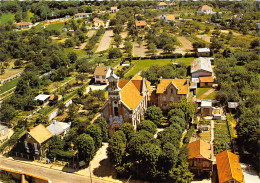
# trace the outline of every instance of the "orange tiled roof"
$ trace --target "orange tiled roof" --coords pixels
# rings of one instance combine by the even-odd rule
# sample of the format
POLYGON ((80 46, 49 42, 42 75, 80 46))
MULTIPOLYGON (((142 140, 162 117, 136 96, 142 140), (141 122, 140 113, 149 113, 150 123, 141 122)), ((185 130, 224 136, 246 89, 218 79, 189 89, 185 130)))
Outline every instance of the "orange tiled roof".
POLYGON ((115 6, 110 8, 112 9, 110 10, 117 10, 117 7, 115 6))
POLYGON ((203 6, 198 9, 204 10, 208 10, 213 8, 207 5, 203 5, 203 6))
MULTIPOLYGON (((136 75, 130 80, 119 80, 118 86, 121 88, 120 95, 121 93, 121 100, 129 107, 133 109, 135 109, 136 108, 143 98, 142 94, 141 96, 142 88, 143 77, 136 75)), ((146 80, 147 91, 148 90, 150 90, 150 82, 146 80)))
POLYGON ((213 82, 214 80, 212 76, 208 77, 201 77, 199 78, 200 82, 213 82))
POLYGON ((20 22, 16 24, 19 26, 24 25, 32 25, 32 23, 28 22, 20 22))
POLYGON ((211 161, 213 161, 213 147, 208 143, 202 140, 198 140, 188 144, 189 152, 189 159, 198 158, 203 158, 207 159, 211 161))
POLYGON ((73 16, 87 15, 87 13, 78 13, 73 16))
POLYGON ((137 21, 135 22, 136 26, 146 26, 146 22, 144 21, 137 21))
POLYGON ((167 5, 165 2, 161 2, 157 5, 160 6, 167 6, 167 5))
POLYGON ((239 162, 239 160, 238 156, 226 150, 216 155, 217 166, 219 181, 219 183, 224 183, 228 181, 229 180, 233 179, 239 182, 240 183, 245 183, 243 174, 241 166, 239 162))
POLYGON ((156 93, 165 93, 163 92, 167 90, 166 89, 172 82, 178 89, 178 94, 186 94, 188 93, 189 85, 189 80, 185 79, 179 79, 175 78, 177 79, 160 79, 160 83, 158 84, 156 93))
POLYGON ((97 66, 95 70, 94 75, 98 75, 105 76, 107 74, 108 70, 109 69, 105 66, 97 66))
POLYGON ((40 124, 34 128, 29 132, 28 133, 36 140, 40 143, 43 143, 44 142, 53 136, 53 134, 46 128, 41 124, 40 124))
POLYGON ((175 16, 171 14, 172 15, 166 15, 167 19, 170 20, 175 20, 175 16))

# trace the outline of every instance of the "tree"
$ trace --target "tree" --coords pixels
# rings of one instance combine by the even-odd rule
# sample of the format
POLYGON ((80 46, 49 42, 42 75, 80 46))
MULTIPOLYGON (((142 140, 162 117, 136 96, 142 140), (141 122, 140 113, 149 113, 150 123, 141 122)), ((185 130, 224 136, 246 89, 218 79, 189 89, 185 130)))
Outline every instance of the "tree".
POLYGON ((157 51, 157 48, 155 44, 154 43, 150 43, 148 46, 148 51, 153 55, 155 55, 157 51))
POLYGON ((148 107, 145 113, 145 119, 150 120, 156 124, 157 126, 160 125, 160 121, 163 116, 162 113, 161 109, 158 107, 156 107, 155 105, 153 106, 148 107))
POLYGON ((206 34, 210 32, 210 30, 208 26, 207 28, 206 26, 205 31, 206 34))
POLYGON ((19 67, 22 66, 23 63, 22 60, 19 59, 14 62, 15 67, 19 67))
POLYGON ((99 117, 92 123, 98 125, 100 127, 102 136, 102 141, 107 141, 108 139, 108 125, 106 120, 104 119, 106 118, 100 117, 99 117))
POLYGON ((76 146, 77 148, 79 153, 79 157, 86 160, 88 162, 92 161, 91 160, 94 156, 96 151, 95 150, 95 143, 93 139, 90 135, 86 134, 81 134, 76 140, 76 146))
POLYGON ((126 53, 131 54, 132 54, 132 52, 133 46, 131 42, 125 41, 124 44, 124 48, 126 52, 126 53))
POLYGON ((121 38, 120 34, 116 34, 114 37, 114 41, 117 48, 119 48, 119 47, 122 42, 122 36, 121 38))
POLYGON ((120 165, 122 161, 124 156, 125 156, 126 148, 126 142, 127 140, 125 134, 120 130, 116 132, 115 132, 111 139, 109 141, 109 145, 107 150, 108 156, 110 159, 110 160, 114 162, 115 164, 120 165))
POLYGON ((257 39, 252 40, 250 44, 251 48, 253 48, 253 49, 260 46, 260 39, 259 38, 255 38, 257 39))
POLYGON ((10 122, 16 115, 16 111, 14 107, 13 106, 6 103, 4 103, 3 105, 2 103, 1 110, 1 116, 0 116, 2 121, 10 122))
POLYGON ((210 44, 210 49, 212 49, 218 51, 219 51, 219 48, 220 50, 223 46, 224 45, 215 39, 213 39, 211 45, 210 44))
POLYGON ((21 78, 18 82, 15 90, 15 93, 18 94, 22 95, 27 94, 29 93, 31 89, 30 88, 28 85, 28 82, 21 78))
POLYGON ((184 113, 181 109, 177 108, 175 108, 171 110, 168 112, 168 118, 175 117, 176 116, 181 118, 185 118, 185 114, 184 113))
POLYGON ((139 46, 139 49, 142 43, 142 38, 140 37, 137 38, 137 42, 139 46))
POLYGON ((49 124, 49 120, 48 116, 41 114, 39 115, 38 115, 36 119, 35 124, 43 124, 45 126, 49 124))
POLYGON ((91 124, 91 125, 87 127, 86 133, 90 135, 93 139, 95 143, 95 147, 97 151, 100 146, 101 148, 102 143, 102 138, 101 127, 100 129, 99 125, 95 124, 91 124))
POLYGON ((128 123, 124 123, 120 128, 121 131, 125 134, 127 141, 129 141, 133 135, 134 133, 134 128, 132 124, 128 123))
POLYGON ((71 52, 67 55, 69 56, 67 56, 71 63, 74 63, 77 59, 77 54, 75 52, 71 52))
POLYGON ((177 116, 172 116, 168 121, 168 122, 170 125, 175 124, 181 125, 179 126, 183 129, 185 129, 186 123, 185 118, 181 118, 177 116))
POLYGON ((83 81, 88 77, 84 74, 79 74, 77 75, 76 76, 76 80, 80 80, 83 85, 83 81))
POLYGON ((157 138, 158 139, 162 142, 161 143, 162 146, 168 142, 172 144, 176 147, 180 147, 179 146, 182 135, 182 131, 177 131, 179 130, 172 128, 174 127, 168 127, 166 128, 162 131, 158 133, 157 138))
POLYGON ((119 48, 113 48, 109 50, 109 56, 110 60, 112 58, 119 58, 123 55, 122 54, 119 48))
POLYGON ((68 111, 68 117, 69 121, 73 121, 77 118, 78 114, 78 108, 77 104, 73 103, 70 105, 69 104, 68 111))
POLYGON ((123 30, 123 26, 119 24, 117 24, 113 29, 114 34, 120 34, 123 30))
POLYGON ((157 126, 151 121, 147 120, 145 120, 143 121, 139 124, 137 129, 138 131, 145 130, 153 134, 155 134, 157 130, 157 126))
POLYGON ((176 147, 172 144, 169 142, 168 142, 163 145, 162 150, 161 156, 159 160, 160 167, 164 167, 166 170, 163 171, 167 172, 173 167, 175 167, 178 160, 178 147, 176 147))
POLYGON ((75 45, 75 42, 71 39, 66 39, 64 45, 65 48, 72 47, 76 46, 75 45))
POLYGON ((166 52, 170 53, 174 51, 175 49, 173 44, 171 43, 169 43, 163 46, 163 51, 166 52))

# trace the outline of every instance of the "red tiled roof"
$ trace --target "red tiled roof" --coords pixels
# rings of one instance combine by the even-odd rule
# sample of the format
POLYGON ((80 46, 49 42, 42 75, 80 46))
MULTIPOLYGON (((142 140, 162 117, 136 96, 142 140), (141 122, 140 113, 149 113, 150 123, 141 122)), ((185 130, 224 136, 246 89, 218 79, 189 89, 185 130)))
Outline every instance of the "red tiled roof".
POLYGON ((24 25, 32 25, 32 23, 28 22, 20 22, 16 24, 19 26, 24 25))
POLYGON ((189 159, 198 158, 203 158, 207 159, 211 161, 213 161, 213 149, 212 145, 211 145, 208 143, 202 140, 198 140, 188 144, 189 152, 189 159))
POLYGON ((95 70, 94 75, 98 75, 105 76, 107 74, 108 70, 109 69, 105 66, 97 66, 95 70))
POLYGON ((208 10, 213 8, 207 5, 203 5, 203 6, 198 9, 204 10, 208 10))
POLYGON ((200 82, 214 82, 214 80, 212 76, 208 77, 201 77, 199 78, 200 82))
POLYGON ((144 21, 137 21, 135 22, 136 26, 146 26, 146 22, 144 21))
POLYGON ((216 155, 217 169, 218 171, 219 183, 224 183, 232 179, 235 180, 240 183, 245 183, 243 174, 241 166, 239 162, 239 160, 238 156, 227 150, 216 155))

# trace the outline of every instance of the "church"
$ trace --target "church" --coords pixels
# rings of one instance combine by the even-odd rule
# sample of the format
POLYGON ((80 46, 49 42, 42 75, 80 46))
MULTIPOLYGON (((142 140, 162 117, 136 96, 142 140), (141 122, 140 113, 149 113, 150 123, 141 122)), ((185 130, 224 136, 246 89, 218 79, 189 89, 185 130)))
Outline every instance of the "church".
POLYGON ((138 75, 136 75, 130 80, 120 80, 118 76, 115 75, 113 71, 112 71, 107 79, 109 83, 108 90, 108 100, 101 109, 101 115, 105 118, 108 123, 109 127, 109 136, 112 136, 114 132, 118 130, 125 122, 129 122, 136 129, 138 125, 141 121, 141 116, 144 115, 147 106, 149 94, 151 88, 150 86, 150 82, 138 75))

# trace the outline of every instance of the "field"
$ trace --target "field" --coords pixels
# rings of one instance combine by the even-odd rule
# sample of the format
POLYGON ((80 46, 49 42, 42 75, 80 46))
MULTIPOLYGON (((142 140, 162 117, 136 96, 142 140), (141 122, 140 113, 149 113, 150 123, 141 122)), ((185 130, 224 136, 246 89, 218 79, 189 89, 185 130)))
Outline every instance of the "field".
POLYGON ((96 53, 107 50, 108 49, 109 49, 110 44, 112 40, 113 32, 113 30, 107 30, 104 34, 102 38, 96 51, 96 53))
POLYGON ((60 23, 53 24, 46 26, 46 30, 55 30, 62 31, 62 30, 64 26, 64 22, 60 23))
POLYGON ((17 78, 7 83, 0 87, 0 94, 1 94, 16 86, 16 85, 18 82, 20 78, 17 78))
POLYGON ((186 66, 189 66, 192 59, 195 59, 192 57, 188 58, 184 58, 172 59, 146 59, 142 60, 135 65, 125 76, 126 77, 137 74, 139 72, 145 69, 147 69, 151 66, 153 65, 157 65, 161 66, 169 64, 175 62, 184 62, 186 66))
POLYGON ((14 14, 13 13, 10 13, 6 14, 2 14, 2 16, 0 18, 0 24, 4 24, 8 22, 9 21, 13 21, 14 19, 14 14))
POLYGON ((197 98, 201 96, 206 92, 210 90, 210 88, 197 88, 196 98, 197 96, 197 98))
POLYGON ((226 121, 218 120, 219 121, 215 121, 215 127, 214 138, 215 136, 214 143, 214 153, 216 154, 224 150, 229 149, 230 149, 231 145, 230 138, 226 121))

